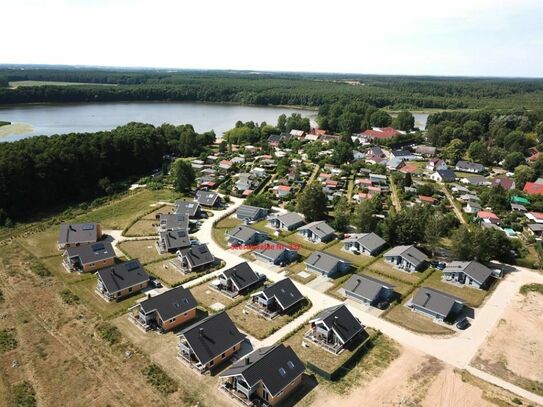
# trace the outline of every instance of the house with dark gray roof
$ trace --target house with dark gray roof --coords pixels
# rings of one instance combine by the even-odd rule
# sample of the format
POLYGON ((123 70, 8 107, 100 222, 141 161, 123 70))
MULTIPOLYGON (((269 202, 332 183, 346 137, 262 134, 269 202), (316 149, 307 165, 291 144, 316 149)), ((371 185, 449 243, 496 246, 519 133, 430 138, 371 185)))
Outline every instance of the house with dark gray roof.
POLYGON ((99 241, 102 237, 101 225, 97 223, 73 224, 66 224, 64 223, 60 225, 59 238, 57 244, 59 250, 81 245, 95 243, 99 241))
POLYGON ((359 320, 353 316, 345 304, 341 304, 336 306, 328 308, 319 313, 316 317, 309 321, 310 325, 310 330, 306 332, 305 337, 315 343, 322 347, 326 350, 336 354, 340 352, 357 339, 359 339, 363 336, 368 337, 368 336, 359 320))
POLYGON ((265 218, 268 213, 268 209, 264 208, 247 205, 240 205, 236 212, 236 217, 247 222, 255 222, 265 218))
POLYGON ((177 214, 175 213, 171 214, 167 214, 159 213, 158 216, 158 224, 157 231, 159 232, 164 231, 168 231, 180 229, 188 229, 189 223, 189 214, 177 214))
POLYGON ((305 223, 304 217, 296 213, 289 212, 282 215, 273 216, 269 218, 269 222, 272 227, 277 229, 281 229, 287 231, 291 231, 301 226, 305 223))
POLYGON ((433 318, 440 321, 446 321, 454 323, 458 316, 462 311, 465 305, 465 300, 428 287, 420 287, 414 296, 407 306, 413 310, 433 318))
POLYGON ((132 316, 132 320, 142 326, 145 330, 154 329, 164 332, 169 331, 191 320, 196 317, 197 302, 190 291, 182 286, 178 286, 153 297, 149 297, 135 306, 136 311, 132 316))
POLYGON ((466 161, 461 161, 463 160, 459 161, 458 161, 455 167, 456 171, 475 173, 480 173, 484 171, 484 167, 482 164, 466 161))
POLYGON ((388 304, 392 299, 394 295, 394 285, 385 282, 369 276, 360 274, 355 274, 350 277, 343 287, 345 296, 355 301, 376 306, 383 303, 388 304))
POLYGON ((431 179, 438 182, 442 182, 446 183, 453 182, 456 180, 456 176, 453 170, 449 169, 439 169, 441 170, 437 170, 432 174, 430 176, 431 179))
POLYGON ((179 336, 180 340, 178 347, 178 354, 180 358, 203 373, 228 360, 240 349, 242 343, 245 339, 245 335, 239 332, 239 331, 226 312, 221 312, 209 316, 202 320, 181 331, 179 336))
POLYGON ((420 271, 426 264, 427 256, 419 250, 413 245, 400 245, 402 246, 397 246, 391 249, 384 254, 384 260, 398 269, 407 272, 420 271))
POLYGON ((268 347, 260 348, 236 362, 229 368, 220 374, 221 381, 220 388, 231 394, 236 398, 241 399, 242 403, 249 406, 275 405, 285 398, 301 384, 305 366, 292 349, 282 344, 278 344, 268 347))
POLYGON ((88 272, 97 270, 103 268, 113 266, 115 258, 115 252, 110 242, 106 241, 100 241, 100 242, 78 246, 69 247, 65 251, 63 257, 64 258, 63 263, 68 271, 88 272))
POLYGON ((180 261, 183 269, 186 273, 200 271, 204 268, 209 267, 214 264, 215 260, 214 256, 210 252, 206 244, 200 244, 198 245, 193 245, 189 248, 181 249, 178 254, 178 258, 180 261))
POLYGON ((175 203, 175 207, 174 214, 182 214, 186 215, 190 218, 194 218, 196 219, 202 217, 203 213, 200 206, 198 202, 191 201, 177 200, 175 203))
POLYGON ((330 254, 326 252, 319 251, 315 251, 305 260, 306 270, 309 271, 318 273, 328 277, 330 277, 336 274, 348 271, 352 267, 352 263, 347 260, 330 254))
POLYGON ((270 240, 266 240, 258 245, 257 249, 253 251, 253 255, 256 259, 266 263, 281 266, 285 266, 298 258, 298 252, 294 247, 290 247, 282 243, 270 240))
POLYGON ((375 233, 371 232, 372 233, 363 233, 351 234, 343 241, 344 245, 344 250, 351 252, 366 254, 372 256, 374 256, 378 254, 384 249, 387 244, 385 240, 375 233))
POLYGON ((491 280, 492 275, 492 271, 491 269, 476 261, 471 261, 467 262, 461 261, 453 261, 446 266, 443 270, 443 277, 445 281, 455 282, 461 284, 468 285, 477 288, 487 288, 491 280))
POLYGON ((96 291, 104 298, 109 301, 115 300, 117 301, 128 296, 139 292, 148 286, 149 276, 145 271, 139 261, 136 259, 121 263, 112 267, 104 268, 97 271, 97 284, 96 291))
POLYGON ((190 239, 187 229, 178 229, 174 230, 160 231, 159 234, 159 238, 156 243, 157 249, 160 254, 167 253, 175 253, 181 249, 186 248, 191 246, 190 239))
POLYGON ((303 226, 299 228, 297 233, 303 237, 311 242, 315 243, 319 243, 328 242, 335 238, 335 230, 324 221, 315 221, 303 226))
POLYGON ((223 271, 217 276, 217 280, 212 281, 210 285, 213 288, 217 289, 222 292, 231 297, 235 297, 256 287, 261 285, 265 282, 266 278, 265 276, 255 272, 246 261, 235 266, 223 271))
POLYGON ((254 245, 264 241, 269 238, 267 234, 259 230, 249 226, 245 225, 239 225, 231 229, 226 232, 226 236, 228 240, 228 243, 232 246, 239 246, 254 245))
POLYGON ((247 307, 267 317, 272 318, 282 313, 287 312, 296 307, 302 304, 305 298, 289 278, 285 278, 270 285, 263 289, 262 291, 252 294, 247 307))
POLYGON ((199 204, 203 206, 210 207, 215 207, 220 205, 221 201, 221 198, 216 192, 200 190, 196 192, 196 198, 199 204))

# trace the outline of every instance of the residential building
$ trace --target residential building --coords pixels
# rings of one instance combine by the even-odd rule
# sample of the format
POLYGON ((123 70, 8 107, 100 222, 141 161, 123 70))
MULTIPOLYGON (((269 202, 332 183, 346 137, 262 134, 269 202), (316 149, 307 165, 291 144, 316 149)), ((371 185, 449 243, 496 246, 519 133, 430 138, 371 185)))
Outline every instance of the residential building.
POLYGON ((79 246, 69 247, 65 250, 63 263, 68 271, 89 272, 114 265, 115 253, 113 248, 110 242, 105 241, 79 246))
POLYGON ((186 273, 191 272, 196 272, 201 270, 214 264, 215 260, 214 256, 210 252, 206 244, 201 244, 197 245, 194 245, 189 248, 186 248, 179 251, 178 255, 181 265, 186 273))
POLYGON ((492 274, 492 270, 476 261, 471 261, 467 262, 461 261, 453 261, 447 265, 443 271, 443 276, 445 281, 449 281, 471 286, 477 288, 488 288, 492 274))
POLYGON ((484 171, 484 167, 482 164, 466 161, 462 161, 462 160, 457 162, 455 167, 456 171, 466 172, 478 174, 484 171))
POLYGON ((324 221, 315 221, 303 226, 299 228, 297 233, 303 237, 311 242, 315 243, 319 243, 328 242, 335 238, 335 230, 324 221))
POLYGON ((284 198, 288 197, 291 193, 292 192, 292 188, 290 186, 286 185, 278 185, 272 188, 277 198, 284 198))
POLYGON ((489 186, 491 183, 488 179, 483 176, 478 175, 474 175, 474 176, 465 177, 460 180, 462 183, 471 185, 476 186, 489 186))
POLYGON ((163 332, 168 332, 188 322, 195 318, 197 314, 197 303, 191 292, 182 286, 178 286, 153 297, 149 295, 147 299, 141 302, 134 307, 136 312, 132 314, 132 319, 146 330, 154 329, 163 332))
POLYGON ((116 300, 116 301, 139 292, 148 286, 149 276, 140 264, 139 260, 135 259, 121 263, 112 267, 104 268, 97 271, 97 284, 96 291, 104 298, 109 301, 116 300))
POLYGON ((301 384, 305 366, 291 348, 281 344, 271 346, 258 349, 236 362, 229 368, 220 374, 221 383, 220 387, 232 397, 240 401, 243 405, 252 406, 275 405, 283 400, 301 384))
POLYGON ((526 193, 530 195, 543 195, 543 183, 531 182, 527 182, 522 190, 526 193))
POLYGON ((426 265, 427 256, 419 250, 413 245, 405 245, 401 246, 397 246, 391 249, 384 254, 384 260, 400 270, 410 272, 419 271, 426 265))
POLYGON ((377 233, 367 233, 351 234, 343 241, 345 250, 352 252, 366 254, 372 256, 379 254, 386 246, 386 241, 376 234, 377 233))
POLYGON ((539 224, 543 224, 543 213, 537 212, 533 212, 533 211, 525 214, 526 218, 527 218, 532 221, 539 224))
POLYGON ((203 212, 198 202, 190 201, 177 200, 175 203, 175 207, 174 214, 184 214, 190 218, 197 219, 202 217, 203 212))
POLYGON ((288 247, 282 243, 269 240, 260 243, 257 249, 253 251, 253 254, 256 259, 273 265, 285 266, 298 258, 298 252, 292 247, 288 247))
POLYGON ((481 211, 477 212, 477 218, 481 219, 484 223, 490 223, 496 225, 500 223, 500 220, 498 216, 491 212, 487 211, 481 211))
POLYGON ((463 207, 464 212, 468 213, 469 214, 476 214, 480 212, 481 212, 481 206, 478 201, 471 200, 470 201, 469 200, 464 208, 463 207))
POLYGON ((352 263, 349 261, 325 252, 315 251, 305 260, 306 270, 318 273, 328 277, 330 277, 336 274, 344 272, 348 270, 352 267, 352 263))
POLYGON ((209 191, 203 191, 201 190, 196 192, 196 198, 199 204, 203 206, 210 207, 216 207, 220 205, 221 203, 221 199, 219 195, 215 192, 209 191))
POLYGON ((185 248, 190 247, 191 243, 189 235, 187 229, 177 229, 175 230, 168 230, 159 232, 159 238, 156 243, 157 249, 160 254, 167 253, 175 253, 180 250, 185 248))
POLYGON ((394 286, 378 279, 365 275, 357 274, 353 274, 343 287, 345 296, 348 298, 359 302, 376 306, 383 303, 388 305, 394 296, 394 286))
POLYGON ((74 247, 86 244, 97 243, 102 237, 101 225, 97 223, 73 224, 67 224, 63 223, 60 226, 59 238, 57 244, 59 250, 65 249, 70 247, 74 247))
POLYGON ((465 305, 465 300, 428 287, 420 287, 408 305, 408 307, 413 310, 440 321, 445 321, 454 322, 462 311, 465 305))
POLYGON ((265 287, 262 291, 252 294, 247 306, 249 308, 268 318, 272 318, 280 314, 283 314, 289 312, 295 308, 302 305, 305 298, 289 278, 286 278, 265 287))
POLYGON ((160 213, 158 216, 158 221, 159 221, 157 229, 159 232, 164 231, 168 231, 180 229, 184 230, 188 229, 189 223, 189 216, 186 214, 175 214, 177 213, 169 214, 164 214, 160 213))
POLYGON ((387 176, 383 174, 379 174, 371 173, 369 174, 369 178, 372 184, 373 185, 377 184, 378 185, 388 185, 387 176))
POLYGON ((543 235, 543 224, 539 223, 536 223, 532 224, 528 224, 527 227, 530 232, 537 238, 541 239, 541 238, 543 235))
POLYGON ((432 174, 430 176, 431 179, 437 182, 442 182, 446 183, 453 182, 457 179, 456 178, 455 172, 449 169, 441 169, 436 171, 432 174))
POLYGON ((428 160, 426 167, 427 170, 430 171, 447 170, 448 168, 447 164, 442 159, 435 157, 428 160))
POLYGON ((408 150, 400 149, 402 150, 392 150, 390 154, 391 158, 397 158, 408 161, 413 161, 420 160, 421 158, 422 157, 408 150))
POLYGON ((240 349, 242 343, 245 339, 245 335, 240 333, 225 311, 219 313, 213 314, 202 320, 181 331, 178 352, 179 357, 203 373, 228 360, 240 349))
POLYGON ((283 230, 287 231, 291 231, 301 226, 305 223, 303 216, 292 212, 288 212, 282 215, 275 215, 269 218, 268 223, 274 228, 283 230))
POLYGON ((266 279, 266 277, 255 272, 246 261, 235 266, 223 271, 217 276, 217 280, 212 281, 211 286, 231 297, 235 297, 248 291, 264 283, 266 279))
POLYGON ((241 205, 236 212, 236 217, 247 222, 255 222, 265 218, 268 213, 268 209, 253 206, 245 205, 241 205))
POLYGON ((501 187, 507 191, 515 188, 515 183, 514 179, 507 177, 497 177, 493 179, 492 180, 492 184, 491 182, 492 187, 496 187, 500 186, 501 187))
POLYGON ((371 141, 377 139, 384 140, 393 138, 398 136, 402 134, 401 132, 393 128, 389 127, 381 128, 375 127, 370 130, 365 131, 360 134, 360 138, 366 141, 371 141))
POLYGON ((239 225, 229 230, 226 234, 228 239, 228 243, 232 246, 239 246, 254 245, 264 241, 269 238, 267 234, 259 230, 246 225, 239 225))

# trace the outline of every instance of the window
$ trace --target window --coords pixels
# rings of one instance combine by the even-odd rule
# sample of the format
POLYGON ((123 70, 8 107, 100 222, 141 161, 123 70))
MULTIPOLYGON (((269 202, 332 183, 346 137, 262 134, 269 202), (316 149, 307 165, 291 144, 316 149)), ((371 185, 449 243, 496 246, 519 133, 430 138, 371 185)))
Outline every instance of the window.
POLYGON ((128 290, 128 292, 132 292, 133 290, 133 289, 131 286, 128 290))
POLYGON ((234 352, 236 350, 236 346, 235 345, 232 349, 234 352))
POLYGON ((214 365, 214 360, 212 360, 209 364, 210 367, 214 365))
POLYGON ((188 312, 186 312, 182 315, 187 316, 188 314, 188 312))
POLYGON ((292 361, 288 361, 287 364, 290 369, 294 369, 294 363, 292 361))
POLYGON ((284 368, 279 368, 278 370, 281 376, 285 376, 286 374, 286 372, 284 368))
POLYGON ((226 353, 222 353, 221 358, 223 358, 224 359, 226 355, 226 353))

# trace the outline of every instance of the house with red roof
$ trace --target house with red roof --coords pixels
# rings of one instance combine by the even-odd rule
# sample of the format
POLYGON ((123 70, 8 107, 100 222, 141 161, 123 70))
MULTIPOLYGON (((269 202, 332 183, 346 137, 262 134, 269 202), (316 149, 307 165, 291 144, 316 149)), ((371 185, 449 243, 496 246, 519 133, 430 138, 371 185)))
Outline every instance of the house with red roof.
POLYGON ((477 212, 477 218, 481 219, 483 222, 488 223, 495 224, 499 224, 500 220, 498 216, 491 212, 487 211, 481 211, 477 212))
POLYGON ((543 195, 543 184, 541 184, 533 182, 527 182, 522 190, 526 193, 532 195, 543 195))
POLYGON ((509 190, 515 188, 515 182, 512 178, 506 177, 497 177, 492 180, 492 187, 497 187, 499 186, 506 190, 509 190))
POLYGON ((391 127, 381 128, 375 127, 365 131, 360 134, 360 138, 366 141, 369 141, 377 139, 384 140, 393 138, 398 136, 402 134, 401 132, 391 127))
POLYGON ((419 194, 418 201, 420 203, 426 203, 432 205, 433 205, 436 203, 436 199, 430 196, 420 195, 419 194))
POLYGON ((283 198, 291 194, 291 187, 289 186, 283 185, 279 185, 275 187, 274 186, 274 190, 276 197, 281 198, 283 198))
POLYGON ((536 223, 542 224, 543 222, 543 213, 537 212, 529 212, 525 214, 526 217, 536 223))

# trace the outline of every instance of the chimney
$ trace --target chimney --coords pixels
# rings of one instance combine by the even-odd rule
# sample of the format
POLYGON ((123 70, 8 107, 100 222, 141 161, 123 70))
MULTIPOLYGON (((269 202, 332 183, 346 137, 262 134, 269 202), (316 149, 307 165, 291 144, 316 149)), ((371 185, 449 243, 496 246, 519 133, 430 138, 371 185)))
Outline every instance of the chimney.
POLYGON ((199 328, 199 333, 200 337, 203 337, 204 333, 204 328, 200 327, 202 328, 199 328))
POLYGON ((250 364, 250 360, 249 357, 246 357, 245 360, 245 365, 249 365, 250 364))
POLYGON ((148 293, 147 295, 147 299, 150 299, 152 297, 151 293, 148 293))

